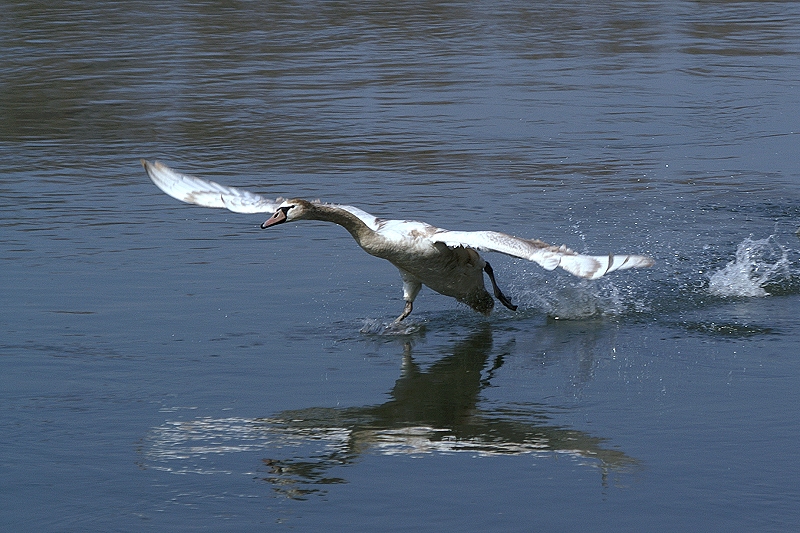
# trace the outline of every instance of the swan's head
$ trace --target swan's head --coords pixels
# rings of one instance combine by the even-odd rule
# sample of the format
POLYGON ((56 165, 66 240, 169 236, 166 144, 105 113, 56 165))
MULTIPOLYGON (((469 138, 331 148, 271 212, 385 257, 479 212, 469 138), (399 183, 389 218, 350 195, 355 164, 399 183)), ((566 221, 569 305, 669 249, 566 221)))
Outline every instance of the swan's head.
POLYGON ((272 216, 261 225, 262 229, 286 222, 311 218, 314 211, 314 207, 312 203, 301 199, 291 199, 283 202, 272 216))

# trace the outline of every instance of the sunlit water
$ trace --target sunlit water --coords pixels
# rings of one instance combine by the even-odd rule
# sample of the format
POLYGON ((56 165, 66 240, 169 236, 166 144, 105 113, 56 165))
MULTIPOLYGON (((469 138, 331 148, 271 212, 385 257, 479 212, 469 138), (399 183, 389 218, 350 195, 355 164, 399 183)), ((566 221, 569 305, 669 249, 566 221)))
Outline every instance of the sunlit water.
POLYGON ((798 305, 800 301, 798 124, 800 9, 795 3, 522 3, 157 3, 13 2, 0 8, 0 190, 1 358, 0 527, 10 531, 354 530, 787 531, 800 520, 798 305), (424 288, 407 322, 392 324, 403 306, 400 280, 393 266, 362 253, 343 229, 314 222, 259 230, 263 218, 183 205, 157 191, 138 164, 139 157, 163 160, 179 170, 259 192, 353 204, 382 217, 419 219, 450 229, 494 229, 594 253, 645 253, 658 261, 652 269, 618 272, 591 283, 503 256, 489 256, 503 291, 520 307, 516 314, 501 307, 488 319, 424 288))

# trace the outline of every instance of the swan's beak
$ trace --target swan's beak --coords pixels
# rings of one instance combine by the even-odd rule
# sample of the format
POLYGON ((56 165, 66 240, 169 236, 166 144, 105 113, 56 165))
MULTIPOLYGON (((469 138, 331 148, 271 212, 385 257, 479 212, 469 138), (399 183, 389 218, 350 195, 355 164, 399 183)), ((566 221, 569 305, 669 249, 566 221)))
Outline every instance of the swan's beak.
POLYGON ((281 208, 276 211, 274 215, 264 222, 261 226, 262 229, 265 229, 271 226, 279 224, 285 222, 287 218, 286 214, 287 210, 286 208, 281 208))

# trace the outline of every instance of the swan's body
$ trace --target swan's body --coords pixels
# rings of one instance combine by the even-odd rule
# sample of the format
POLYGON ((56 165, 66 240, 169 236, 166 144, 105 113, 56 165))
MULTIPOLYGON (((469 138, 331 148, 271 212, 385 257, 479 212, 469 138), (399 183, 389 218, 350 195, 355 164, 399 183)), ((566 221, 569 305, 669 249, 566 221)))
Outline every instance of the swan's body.
POLYGON ((402 220, 382 220, 352 206, 326 204, 298 199, 272 201, 248 191, 177 173, 160 163, 141 161, 151 179, 162 191, 179 200, 207 207, 223 207, 238 213, 273 213, 272 217, 262 224, 262 228, 297 220, 316 220, 332 222, 344 227, 367 253, 388 260, 398 268, 403 281, 405 308, 397 321, 403 320, 412 311, 412 304, 423 284, 444 295, 453 297, 481 313, 489 314, 495 302, 485 288, 483 274, 488 273, 495 295, 508 309, 516 309, 498 288, 490 265, 480 257, 478 251, 493 251, 536 262, 548 271, 559 267, 577 276, 589 279, 596 279, 611 271, 654 265, 654 261, 649 257, 637 255, 590 256, 578 254, 564 246, 556 247, 537 240, 524 239, 493 231, 448 231, 422 222, 402 220))

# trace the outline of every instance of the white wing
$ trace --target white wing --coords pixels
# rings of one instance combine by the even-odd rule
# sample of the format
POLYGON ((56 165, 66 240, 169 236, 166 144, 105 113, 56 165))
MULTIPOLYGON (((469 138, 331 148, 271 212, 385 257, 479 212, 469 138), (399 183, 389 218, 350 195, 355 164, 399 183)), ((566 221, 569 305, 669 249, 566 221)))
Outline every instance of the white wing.
POLYGON ((435 242, 441 242, 449 246, 463 246, 473 248, 479 251, 489 251, 501 253, 535 262, 547 270, 552 270, 559 267, 577 276, 590 279, 597 279, 612 271, 651 266, 655 263, 652 258, 639 255, 623 255, 591 256, 578 254, 565 246, 556 247, 538 240, 524 239, 493 231, 476 231, 472 232, 440 230, 430 238, 435 242))
POLYGON ((225 208, 237 213, 251 213, 276 212, 281 201, 274 201, 242 189, 220 185, 214 182, 176 172, 158 161, 152 163, 142 158, 141 162, 153 182, 164 192, 170 196, 181 201, 206 207, 225 208))

